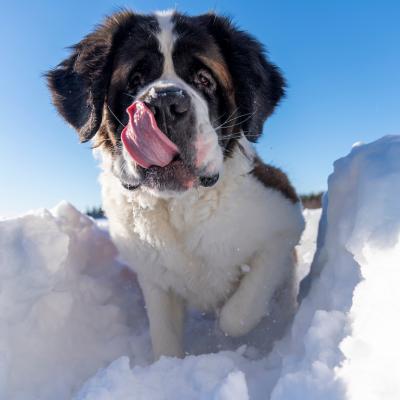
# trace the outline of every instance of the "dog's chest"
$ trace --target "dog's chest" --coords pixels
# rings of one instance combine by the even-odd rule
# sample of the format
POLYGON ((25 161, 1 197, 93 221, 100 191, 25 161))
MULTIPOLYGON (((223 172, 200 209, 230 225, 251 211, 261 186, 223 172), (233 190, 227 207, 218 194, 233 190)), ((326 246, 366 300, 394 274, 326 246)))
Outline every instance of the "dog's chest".
POLYGON ((250 206, 251 213, 247 208, 250 202, 244 196, 232 191, 209 190, 200 196, 196 195, 166 201, 156 207, 138 211, 134 217, 135 231, 140 237, 141 241, 146 242, 151 250, 152 265, 156 265, 164 285, 171 287, 195 305, 205 308, 221 301, 235 288, 242 273, 242 266, 248 263, 260 239, 260 233, 257 228, 257 222, 263 217, 250 206))
POLYGON ((117 183, 103 178, 103 202, 110 221, 110 231, 123 259, 142 277, 150 280, 167 289, 171 288, 191 303, 202 308, 210 308, 223 301, 236 287, 242 275, 243 265, 249 264, 256 251, 266 242, 270 228, 266 192, 262 187, 246 174, 235 173, 227 177, 214 188, 206 190, 194 190, 182 196, 169 199, 156 199, 152 196, 143 194, 129 199, 116 190, 117 183))

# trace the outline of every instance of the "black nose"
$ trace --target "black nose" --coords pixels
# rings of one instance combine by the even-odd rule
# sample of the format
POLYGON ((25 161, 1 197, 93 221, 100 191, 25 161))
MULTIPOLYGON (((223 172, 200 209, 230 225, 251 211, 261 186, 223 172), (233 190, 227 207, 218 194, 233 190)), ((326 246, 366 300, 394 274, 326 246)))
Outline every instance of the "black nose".
POLYGON ((163 119, 164 119, 164 123, 173 121, 177 122, 185 118, 190 108, 190 98, 186 91, 177 87, 170 87, 166 88, 162 88, 158 89, 152 88, 146 96, 145 101, 153 112, 157 121, 163 119))

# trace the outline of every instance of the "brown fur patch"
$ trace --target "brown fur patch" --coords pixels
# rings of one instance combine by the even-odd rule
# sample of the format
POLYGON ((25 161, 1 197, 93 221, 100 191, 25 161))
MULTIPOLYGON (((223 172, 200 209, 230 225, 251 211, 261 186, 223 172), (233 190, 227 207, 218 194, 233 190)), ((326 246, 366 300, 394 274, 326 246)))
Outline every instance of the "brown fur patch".
POLYGON ((260 181, 264 186, 274 189, 282 193, 282 195, 292 202, 296 204, 299 200, 295 190, 291 184, 287 176, 279 169, 269 165, 264 164, 261 160, 257 157, 254 162, 254 167, 251 173, 254 177, 260 181))
POLYGON ((231 75, 227 66, 221 55, 220 55, 218 51, 213 51, 208 55, 197 55, 200 61, 204 63, 216 76, 219 82, 224 88, 226 94, 232 108, 235 107, 235 96, 234 88, 231 75))
POLYGON ((232 78, 229 70, 223 57, 218 49, 212 46, 208 50, 206 54, 196 54, 197 58, 205 65, 209 68, 216 77, 219 83, 223 88, 226 101, 229 107, 229 118, 232 122, 227 123, 228 126, 222 128, 223 133, 222 138, 223 140, 225 135, 229 137, 224 144, 224 157, 227 158, 231 157, 235 150, 239 137, 241 136, 239 124, 234 122, 239 122, 240 120, 235 119, 237 110, 235 98, 235 92, 232 78))
POLYGON ((110 121, 114 117, 110 115, 109 111, 105 105, 103 108, 103 117, 101 125, 94 139, 94 148, 101 147, 106 150, 113 154, 117 145, 117 140, 112 132, 115 127, 110 127, 110 121))

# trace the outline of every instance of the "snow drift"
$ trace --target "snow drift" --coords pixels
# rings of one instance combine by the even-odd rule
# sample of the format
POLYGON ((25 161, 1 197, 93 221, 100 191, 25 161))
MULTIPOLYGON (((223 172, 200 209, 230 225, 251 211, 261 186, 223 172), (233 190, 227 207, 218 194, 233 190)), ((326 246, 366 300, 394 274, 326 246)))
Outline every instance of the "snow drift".
POLYGON ((140 294, 135 283, 116 260, 116 251, 106 233, 97 228, 94 222, 66 203, 62 203, 52 211, 42 210, 14 219, 0 221, 0 400, 28 399, 43 400, 68 399, 95 370, 120 356, 127 355, 135 362, 145 362, 149 349, 147 335, 140 336, 144 325, 140 294))
MULTIPOLYGON (((190 354, 183 360, 164 358, 150 365, 150 347, 146 317, 140 291, 133 275, 120 263, 107 231, 66 203, 62 203, 52 210, 41 210, 13 219, 0 219, 0 400, 49 400, 206 399, 233 400, 256 399, 288 400, 299 399, 371 399, 388 400, 400 398, 400 344, 400 325, 397 321, 400 309, 400 137, 386 137, 374 143, 354 147, 348 156, 337 161, 329 183, 319 230, 317 249, 309 276, 301 285, 301 304, 290 331, 267 355, 260 350, 267 339, 261 330, 250 345, 229 340, 218 331, 212 317, 192 312, 185 337, 190 354)), ((314 252, 319 211, 305 211, 307 226, 299 248, 299 280, 307 274, 314 252)))
POLYGON ((334 172, 329 178, 318 235, 318 246, 309 277, 301 285, 300 297, 304 299, 296 316, 286 347, 290 351, 284 356, 280 377, 273 390, 271 399, 322 399, 387 400, 400 398, 400 346, 397 339, 400 333, 400 325, 395 316, 400 309, 400 291, 397 287, 400 283, 400 136, 384 137, 370 144, 354 146, 350 154, 334 163, 334 172))

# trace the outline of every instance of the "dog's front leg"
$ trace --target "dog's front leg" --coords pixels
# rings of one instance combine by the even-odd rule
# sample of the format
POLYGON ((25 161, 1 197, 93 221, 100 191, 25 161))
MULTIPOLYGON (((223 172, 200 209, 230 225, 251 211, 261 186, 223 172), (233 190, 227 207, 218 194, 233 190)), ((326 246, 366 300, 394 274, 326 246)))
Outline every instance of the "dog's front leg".
POLYGON ((150 333, 155 361, 162 356, 183 357, 182 340, 184 309, 183 302, 181 298, 171 291, 166 291, 148 280, 140 279, 140 284, 143 292, 149 321, 150 327, 150 333))
MULTIPOLYGON (((219 320, 221 329, 227 334, 231 336, 240 336, 245 334, 255 327, 266 314, 268 305, 277 289, 286 282, 290 288, 293 288, 294 266, 294 262, 291 251, 277 247, 276 249, 266 250, 254 257, 250 265, 250 269, 242 279, 238 288, 222 307, 219 320)), ((294 293, 288 293, 287 305, 284 307, 295 308, 295 298, 294 293)))

